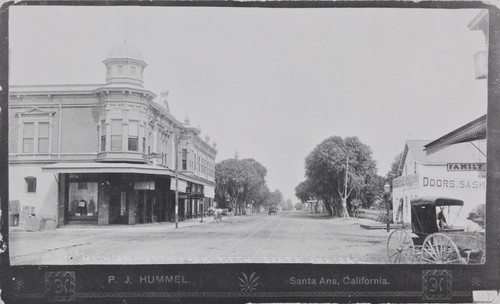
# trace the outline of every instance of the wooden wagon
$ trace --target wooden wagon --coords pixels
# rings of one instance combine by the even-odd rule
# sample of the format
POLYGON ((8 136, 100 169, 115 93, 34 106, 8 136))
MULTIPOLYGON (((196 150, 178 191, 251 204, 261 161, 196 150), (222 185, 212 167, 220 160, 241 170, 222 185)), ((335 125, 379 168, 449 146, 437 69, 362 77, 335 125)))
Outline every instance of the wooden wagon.
POLYGON ((438 219, 436 213, 436 207, 442 207, 463 206, 463 201, 457 199, 441 197, 419 197, 411 200, 411 230, 399 229, 392 231, 387 240, 387 253, 391 263, 410 263, 453 264, 484 263, 485 240, 484 232, 467 231, 463 228, 446 227, 442 228, 438 228, 438 219))

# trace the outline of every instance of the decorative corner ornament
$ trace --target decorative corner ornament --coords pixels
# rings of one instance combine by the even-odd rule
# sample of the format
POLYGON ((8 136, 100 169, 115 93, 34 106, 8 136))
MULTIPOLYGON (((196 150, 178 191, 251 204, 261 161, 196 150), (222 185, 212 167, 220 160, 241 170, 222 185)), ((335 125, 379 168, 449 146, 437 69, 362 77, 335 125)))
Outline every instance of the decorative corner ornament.
POLYGON ((70 301, 74 300, 76 293, 76 276, 74 271, 61 271, 57 272, 45 272, 45 291, 44 296, 52 301, 57 302, 70 301))
POLYGON ((242 291, 247 292, 252 292, 256 290, 258 285, 259 285, 259 276, 256 276, 256 274, 254 271, 249 277, 244 273, 242 272, 240 277, 238 277, 239 281, 240 281, 239 285, 242 291))
POLYGON ((422 282, 423 300, 450 300, 452 296, 452 274, 450 270, 424 270, 422 273, 422 282))

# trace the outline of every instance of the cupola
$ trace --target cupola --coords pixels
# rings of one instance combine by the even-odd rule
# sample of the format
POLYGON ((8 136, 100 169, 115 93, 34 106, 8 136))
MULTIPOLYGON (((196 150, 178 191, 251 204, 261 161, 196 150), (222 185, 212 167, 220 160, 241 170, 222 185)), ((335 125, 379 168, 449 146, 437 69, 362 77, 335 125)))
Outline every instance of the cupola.
POLYGON ((105 60, 103 61, 106 67, 106 80, 107 84, 131 84, 143 87, 143 73, 144 69, 147 65, 144 60, 141 52, 134 46, 126 42, 115 46, 111 49, 109 51, 105 60))

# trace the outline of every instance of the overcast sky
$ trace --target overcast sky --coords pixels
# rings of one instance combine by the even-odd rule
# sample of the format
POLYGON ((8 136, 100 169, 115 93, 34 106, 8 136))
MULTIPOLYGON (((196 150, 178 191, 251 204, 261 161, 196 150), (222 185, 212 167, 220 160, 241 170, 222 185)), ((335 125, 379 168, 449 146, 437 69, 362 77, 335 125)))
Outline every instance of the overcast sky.
POLYGON ((278 189, 295 202, 294 187, 304 179, 304 158, 323 140, 331 136, 357 136, 372 149, 381 176, 386 174, 394 157, 402 150, 407 139, 435 139, 485 114, 487 103, 487 82, 474 79, 473 53, 486 48, 483 34, 479 31, 470 31, 466 26, 477 14, 479 10, 399 9, 336 9, 332 8, 312 9, 139 7, 10 7, 11 84, 32 84, 105 83, 104 59, 109 49, 125 40, 140 49, 148 65, 144 75, 145 87, 158 95, 163 90, 169 90, 170 112, 181 121, 188 115, 193 126, 201 128, 203 137, 208 134, 217 144, 217 162, 232 157, 237 150, 240 158, 254 158, 268 169, 268 184, 271 190, 278 189))

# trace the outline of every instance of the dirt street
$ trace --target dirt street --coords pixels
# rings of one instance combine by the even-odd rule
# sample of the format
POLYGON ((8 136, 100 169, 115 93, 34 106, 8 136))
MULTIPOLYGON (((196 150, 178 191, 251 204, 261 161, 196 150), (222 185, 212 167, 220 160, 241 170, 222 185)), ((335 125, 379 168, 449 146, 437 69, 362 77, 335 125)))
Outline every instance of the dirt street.
POLYGON ((388 263, 385 249, 388 233, 384 230, 366 230, 361 228, 360 224, 376 224, 373 220, 353 218, 348 219, 330 218, 322 215, 299 212, 279 212, 278 215, 260 214, 225 218, 219 223, 214 223, 212 218, 205 218, 203 223, 196 219, 180 222, 177 230, 173 223, 151 224, 128 226, 86 227, 63 227, 52 231, 28 232, 12 229, 10 235, 10 256, 12 265, 35 264, 139 264, 218 263, 388 263))

